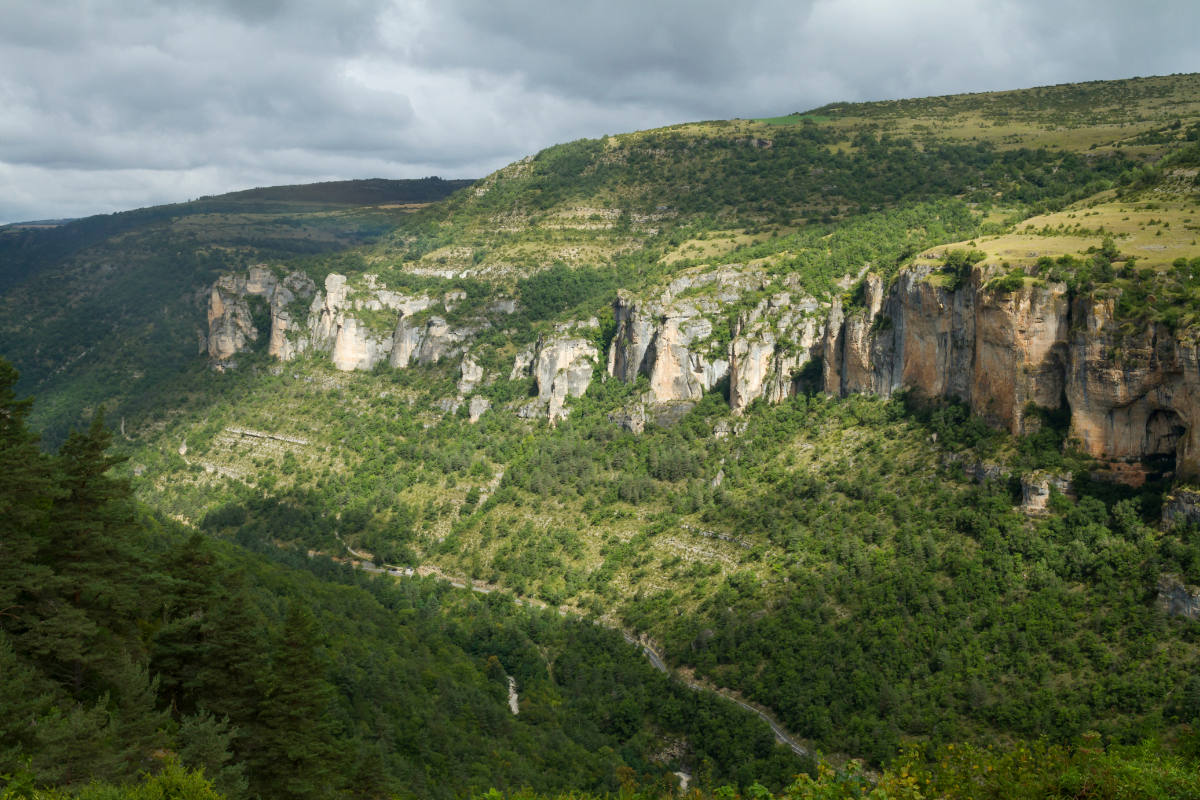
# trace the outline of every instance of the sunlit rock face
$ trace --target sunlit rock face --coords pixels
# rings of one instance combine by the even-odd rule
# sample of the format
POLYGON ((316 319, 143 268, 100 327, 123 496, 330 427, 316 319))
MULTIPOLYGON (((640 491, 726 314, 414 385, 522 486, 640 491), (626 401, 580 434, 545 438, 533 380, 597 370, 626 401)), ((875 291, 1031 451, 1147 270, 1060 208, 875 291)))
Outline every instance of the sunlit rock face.
POLYGON ((963 399, 978 416, 1017 435, 1036 430, 1036 421, 1024 419, 1029 404, 1058 409, 1066 401, 1071 411, 1071 434, 1089 454, 1102 459, 1135 459, 1153 455, 1176 455, 1178 472, 1189 477, 1200 474, 1200 448, 1194 435, 1200 379, 1196 342, 1178 340, 1163 326, 1151 324, 1133 333, 1119 331, 1113 317, 1117 291, 1068 299, 1065 285, 1031 282, 1010 294, 988 289, 983 272, 978 267, 961 288, 947 291, 929 266, 903 269, 886 294, 877 278, 867 276, 865 307, 848 310, 836 301, 828 313, 823 344, 823 389, 830 394, 873 393, 886 395, 903 388, 930 397, 963 399))
POLYGON ((223 276, 212 285, 209 299, 207 349, 208 355, 215 359, 225 359, 250 349, 251 343, 258 340, 260 335, 270 335, 268 353, 277 357, 286 358, 292 355, 285 341, 285 333, 291 321, 286 308, 299 297, 303 299, 311 296, 315 287, 310 279, 302 273, 296 272, 290 274, 280 281, 270 269, 262 265, 250 268, 245 278, 235 275, 223 276), (253 325, 250 304, 250 297, 261 297, 268 304, 270 316, 270 332, 261 332, 253 325))
MULTIPOLYGON (((622 291, 614 307, 616 331, 608 352, 607 375, 631 383, 641 374, 649 378, 649 391, 637 402, 643 406, 668 406, 697 401, 728 377, 730 384, 730 405, 738 413, 760 396, 769 402, 779 402, 795 392, 794 371, 813 358, 824 331, 824 318, 815 299, 783 292, 761 300, 754 308, 739 314, 730 331, 727 306, 738 302, 747 292, 760 291, 769 283, 760 269, 745 267, 722 267, 713 271, 685 273, 656 295, 641 298, 622 291), (718 326, 725 326, 725 336, 718 335, 718 326)), ((645 407, 623 416, 634 419, 658 413, 645 407)))

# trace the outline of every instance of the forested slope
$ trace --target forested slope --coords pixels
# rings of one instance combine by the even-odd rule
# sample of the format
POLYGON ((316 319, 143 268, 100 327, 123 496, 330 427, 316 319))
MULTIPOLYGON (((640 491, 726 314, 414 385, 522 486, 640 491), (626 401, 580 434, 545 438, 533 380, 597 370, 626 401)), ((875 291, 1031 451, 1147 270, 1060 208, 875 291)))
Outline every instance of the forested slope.
MULTIPOLYGON (((761 707, 814 748, 864 760, 899 797, 916 775, 948 796, 973 796, 961 778, 975 757, 1023 791, 1032 785, 1024 753, 1047 768, 1036 791, 1085 793, 1093 777, 1145 769, 1144 795, 1186 789, 1191 726, 1200 721, 1200 621, 1160 588, 1200 584, 1200 539, 1168 409, 1185 408, 1186 354, 1196 341, 1197 77, 1179 76, 1105 87, 1106 112, 1087 112, 1092 86, 830 108, 794 119, 713 121, 553 146, 426 207, 235 212, 218 209, 105 233, 2 294, 4 351, 25 373, 8 398, 7 494, 13 529, 3 631, 13 720, 2 732, 8 770, 27 752, 42 783, 63 785, 88 772, 117 783, 135 776, 141 755, 166 747, 231 796, 451 796, 498 791, 660 793, 685 768, 709 795, 723 785, 796 796, 859 796, 872 780, 794 758, 756 716, 715 696, 720 691, 761 707), (1021 335, 1061 316, 1060 339, 1014 380, 1061 389, 959 396, 910 378, 893 385, 915 343, 946 372, 950 351, 977 353, 981 315, 1032 308, 1021 335), (1081 439, 1082 404, 1066 399, 1069 347, 1083 348, 1112 386, 1154 386, 1154 440, 1117 456, 1081 439), (677 675, 715 691, 695 692, 655 671, 615 628, 654 643, 677 675), (352 563, 416 569, 415 577, 369 576, 352 563), (508 710, 508 678, 516 679, 520 714, 508 710), (460 593, 439 576, 491 591, 460 593)), ((304 202, 303 186, 244 193, 237 203, 304 202)), ((997 351, 1034 351, 1014 334, 997 351)), ((989 373, 975 355, 960 375, 989 373)))

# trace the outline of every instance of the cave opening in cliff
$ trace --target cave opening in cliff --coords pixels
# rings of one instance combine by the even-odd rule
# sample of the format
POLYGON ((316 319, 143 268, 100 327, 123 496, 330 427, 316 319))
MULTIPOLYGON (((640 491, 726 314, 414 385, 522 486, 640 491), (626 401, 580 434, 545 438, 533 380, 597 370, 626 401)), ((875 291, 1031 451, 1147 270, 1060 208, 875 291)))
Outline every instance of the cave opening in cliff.
POLYGON ((1167 456, 1174 457, 1179 443, 1187 429, 1180 415, 1169 409, 1156 409, 1147 417, 1144 447, 1144 456, 1167 456))

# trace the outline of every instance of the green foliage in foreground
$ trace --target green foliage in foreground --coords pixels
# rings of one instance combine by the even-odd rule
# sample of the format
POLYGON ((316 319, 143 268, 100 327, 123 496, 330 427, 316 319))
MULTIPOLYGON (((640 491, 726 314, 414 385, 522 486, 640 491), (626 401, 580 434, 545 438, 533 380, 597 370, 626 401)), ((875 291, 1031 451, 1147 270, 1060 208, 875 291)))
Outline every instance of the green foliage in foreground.
MULTIPOLYGON (((839 770, 822 761, 815 776, 801 775, 785 789, 774 793, 757 782, 740 793, 728 787, 714 787, 703 778, 686 792, 679 792, 666 781, 647 785, 627 776, 617 797, 623 800, 648 800, 672 796, 700 800, 833 800, 1026 800, 1030 798, 1056 798, 1120 800, 1192 800, 1200 797, 1200 777, 1193 733, 1183 742, 1185 755, 1171 755, 1154 741, 1137 747, 1101 746, 1097 734, 1088 734, 1072 746, 1050 745, 1042 741, 987 748, 947 745, 927 758, 916 749, 908 749, 877 776, 864 772, 856 761, 839 770)), ((494 791, 484 796, 489 800, 551 800, 550 796, 521 791, 505 795, 494 791)), ((572 793, 571 800, 591 800, 592 795, 572 793)))
MULTIPOLYGON (((696 693, 656 671, 614 631, 516 605, 504 595, 464 598, 444 582, 375 578, 326 558, 251 540, 259 555, 194 534, 138 511, 127 483, 108 474, 119 459, 106 454, 111 438, 99 414, 86 432, 73 432, 57 455, 42 454, 25 423, 29 401, 15 401, 16 371, 0 359, 0 610, 0 769, 12 775, 29 771, 34 784, 118 798, 88 781, 122 785, 159 772, 163 752, 175 752, 184 768, 203 770, 225 797, 452 797, 487 788, 531 786, 539 791, 616 789, 619 768, 641 775, 661 775, 669 765, 651 761, 663 735, 687 738, 725 782, 783 784, 808 765, 775 743, 770 730, 757 716, 710 694, 696 693), (510 675, 520 688, 520 715, 509 712, 507 692, 510 675)), ((204 788, 170 770, 131 791, 136 798, 177 777, 187 785, 171 797, 203 797, 204 788)))
MULTIPOLYGON (((880 774, 864 773, 859 762, 851 761, 839 768, 820 761, 814 774, 799 774, 792 783, 774 792, 756 781, 740 791, 730 786, 714 786, 709 772, 702 768, 684 792, 672 774, 646 781, 629 768, 619 769, 619 789, 601 794, 571 791, 565 794, 546 794, 527 787, 505 792, 493 789, 472 795, 488 800, 654 800, 676 796, 688 800, 846 800, 1024 800, 1034 798, 1129 800, 1193 800, 1200 797, 1200 775, 1196 735, 1189 730, 1174 744, 1176 752, 1166 750, 1154 740, 1135 747, 1103 745, 1098 734, 1087 733, 1072 745, 1051 745, 1042 741, 984 748, 949 744, 928 755, 909 747, 880 774)), ((35 789, 28 771, 0 777, 9 781, 0 800, 225 800, 199 772, 188 772, 169 758, 162 771, 133 785, 121 786, 92 782, 72 792, 35 789)))

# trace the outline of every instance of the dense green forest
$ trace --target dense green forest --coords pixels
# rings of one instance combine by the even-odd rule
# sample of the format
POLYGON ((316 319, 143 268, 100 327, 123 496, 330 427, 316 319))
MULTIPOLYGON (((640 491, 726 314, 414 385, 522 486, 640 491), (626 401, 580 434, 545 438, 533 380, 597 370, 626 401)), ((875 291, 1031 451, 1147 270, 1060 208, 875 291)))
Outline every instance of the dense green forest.
POLYGON ((15 370, 1 361, 0 511, 3 515, 3 631, 0 635, 0 746, 6 774, 29 769, 39 785, 77 786, 92 780, 119 782, 151 770, 164 746, 176 752, 182 767, 203 770, 223 797, 326 797, 334 793, 361 796, 449 797, 494 788, 617 790, 619 769, 655 777, 669 766, 645 761, 647 750, 662 736, 685 736, 721 781, 782 785, 808 765, 780 746, 760 718, 712 695, 692 691, 655 670, 616 631, 513 603, 510 595, 466 596, 443 581, 374 577, 347 565, 250 538, 243 549, 184 529, 135 505, 127 482, 111 475, 110 439, 100 414, 88 430, 73 432, 56 455, 43 455, 25 421, 30 402, 14 399, 15 370), (508 677, 520 688, 519 715, 507 708, 508 677))

